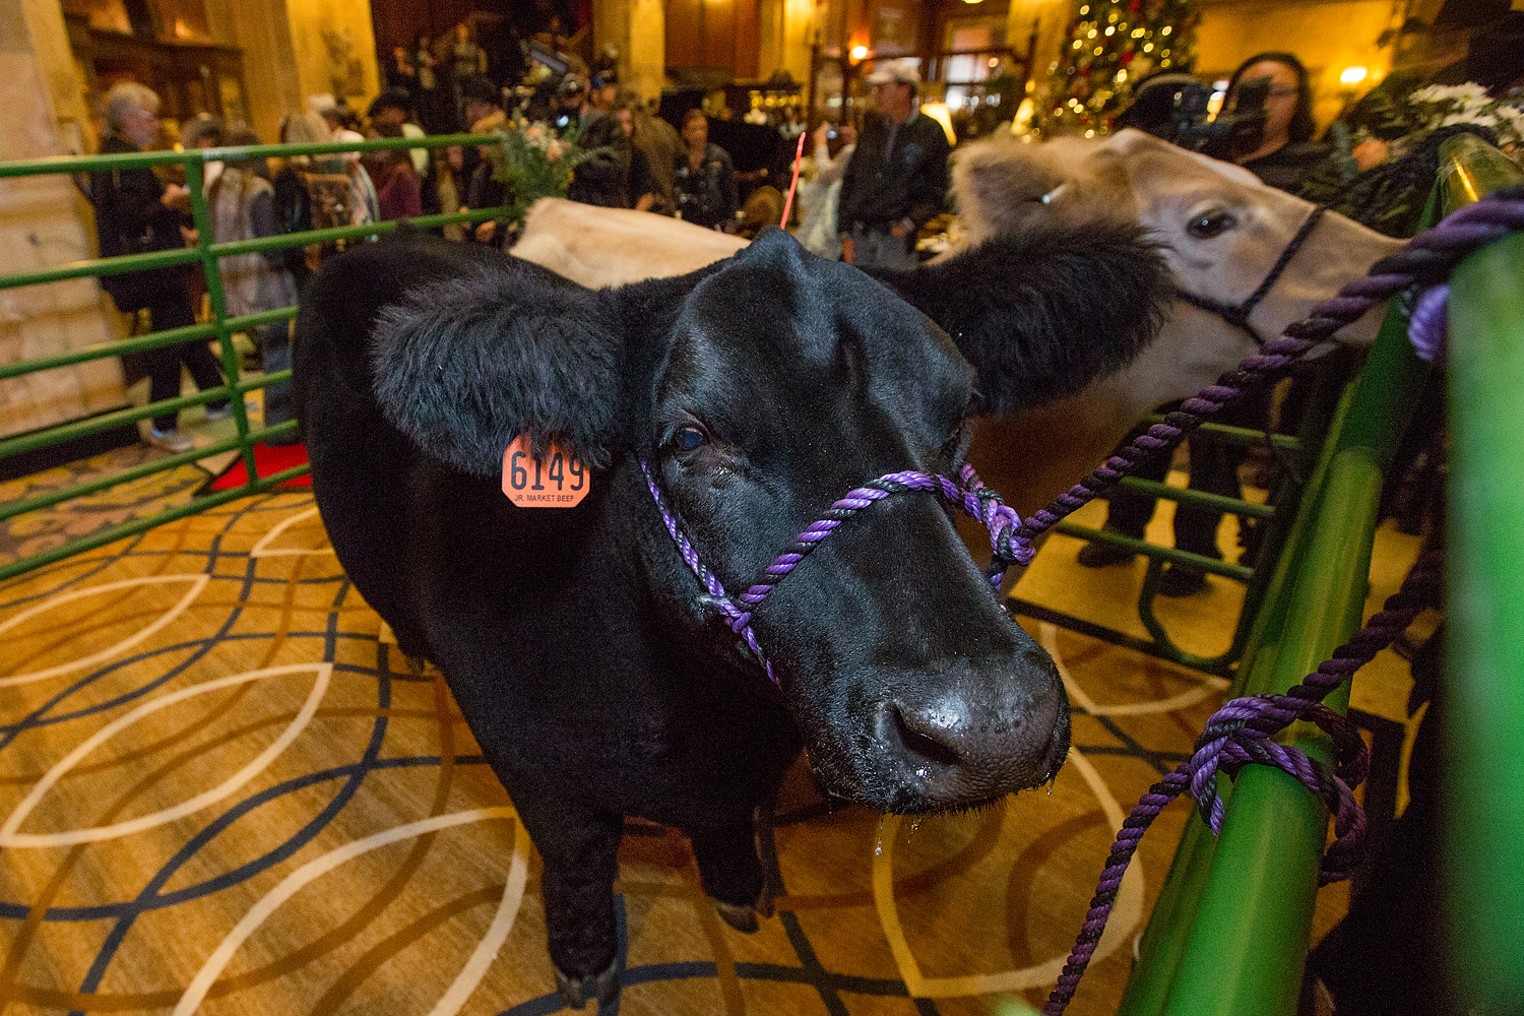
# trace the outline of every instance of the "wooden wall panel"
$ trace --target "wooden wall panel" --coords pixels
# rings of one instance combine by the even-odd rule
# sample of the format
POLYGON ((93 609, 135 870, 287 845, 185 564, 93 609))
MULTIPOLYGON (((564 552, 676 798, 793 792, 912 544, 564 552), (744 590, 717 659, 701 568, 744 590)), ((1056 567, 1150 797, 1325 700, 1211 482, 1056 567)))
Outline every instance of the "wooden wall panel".
POLYGON ((734 72, 737 80, 753 80, 758 78, 760 35, 758 0, 734 0, 735 47, 734 72))
POLYGON ((666 22, 666 63, 669 68, 690 69, 705 67, 703 50, 702 9, 703 0, 669 0, 666 22))
POLYGON ((734 80, 753 80, 758 76, 760 36, 758 0, 668 0, 666 27, 666 63, 669 69, 723 71, 734 80))

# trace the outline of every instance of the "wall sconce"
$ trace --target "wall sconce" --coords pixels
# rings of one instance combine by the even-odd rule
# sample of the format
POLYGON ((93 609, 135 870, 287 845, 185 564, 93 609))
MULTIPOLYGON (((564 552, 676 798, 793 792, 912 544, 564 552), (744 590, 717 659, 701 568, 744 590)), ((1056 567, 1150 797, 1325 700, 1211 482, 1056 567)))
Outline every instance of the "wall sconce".
POLYGON ((860 62, 867 58, 869 54, 868 46, 862 45, 856 45, 850 48, 849 55, 854 64, 860 62))
POLYGON ((1341 71, 1339 78, 1341 87, 1346 91, 1353 91, 1370 76, 1367 66, 1350 66, 1341 71))

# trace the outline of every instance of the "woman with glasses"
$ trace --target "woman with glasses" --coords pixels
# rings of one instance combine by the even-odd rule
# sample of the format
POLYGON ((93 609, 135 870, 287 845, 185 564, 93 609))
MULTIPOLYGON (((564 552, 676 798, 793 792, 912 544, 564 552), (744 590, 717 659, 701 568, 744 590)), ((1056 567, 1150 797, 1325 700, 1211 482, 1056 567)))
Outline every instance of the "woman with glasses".
POLYGON ((1316 127, 1312 113, 1312 98, 1307 69, 1295 55, 1284 52, 1267 52, 1250 57, 1231 75, 1226 105, 1241 117, 1254 111, 1242 107, 1243 101, 1256 95, 1263 95, 1263 128, 1256 145, 1233 153, 1233 161, 1252 172, 1268 185, 1293 192, 1310 170, 1328 154, 1328 146, 1312 142, 1316 127))

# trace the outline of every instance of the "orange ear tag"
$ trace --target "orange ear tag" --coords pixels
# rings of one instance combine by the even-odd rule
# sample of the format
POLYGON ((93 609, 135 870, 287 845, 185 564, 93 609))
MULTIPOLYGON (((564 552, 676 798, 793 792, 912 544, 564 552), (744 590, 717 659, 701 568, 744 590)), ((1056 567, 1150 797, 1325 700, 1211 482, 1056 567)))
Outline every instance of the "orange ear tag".
POLYGON ((571 508, 579 504, 588 494, 591 484, 590 470, 567 450, 556 444, 550 445, 544 458, 533 454, 529 434, 520 434, 504 451, 501 489, 513 504, 522 508, 571 508))

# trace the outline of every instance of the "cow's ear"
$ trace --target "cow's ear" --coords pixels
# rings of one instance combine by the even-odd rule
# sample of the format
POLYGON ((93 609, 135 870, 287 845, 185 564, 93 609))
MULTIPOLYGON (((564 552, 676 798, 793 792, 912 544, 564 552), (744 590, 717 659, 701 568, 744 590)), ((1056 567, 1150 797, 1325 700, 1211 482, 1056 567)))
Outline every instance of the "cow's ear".
POLYGON ((505 448, 519 435, 528 433, 538 450, 555 441, 594 469, 607 465, 618 394, 618 369, 623 337, 605 296, 559 280, 540 269, 503 259, 502 263, 481 264, 460 275, 428 281, 379 313, 371 352, 375 394, 385 417, 429 453, 469 473, 488 476, 499 473, 505 448))
POLYGON ((1136 227, 1104 224, 1072 228, 1046 226, 995 238, 939 263, 906 272, 876 273, 883 282, 938 323, 977 370, 984 412, 1003 413, 1039 405, 1073 393, 1129 363, 1156 335, 1174 285, 1159 254, 1136 227))
POLYGON ((1052 146, 1017 142, 1009 138, 993 138, 972 143, 952 155, 952 190, 968 243, 977 244, 991 237, 1019 231, 1053 218, 1049 205, 1050 197, 1069 177, 1054 155, 1052 146))

